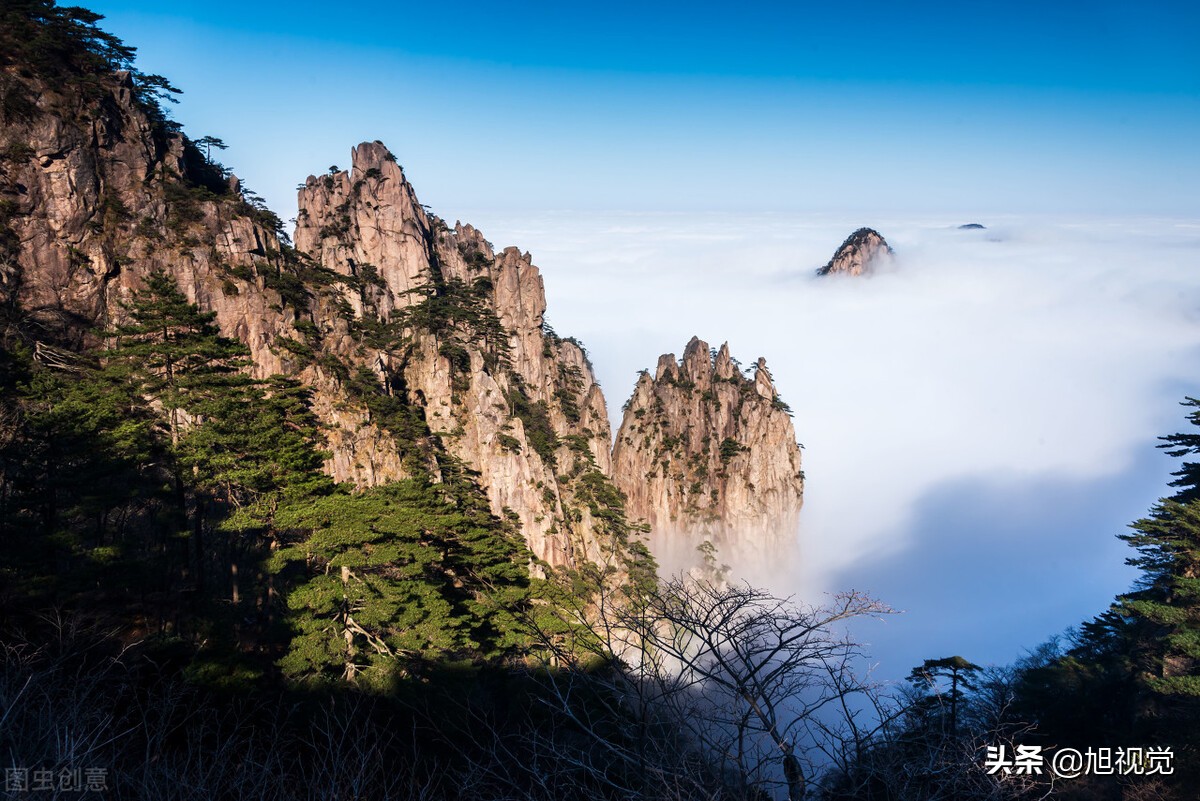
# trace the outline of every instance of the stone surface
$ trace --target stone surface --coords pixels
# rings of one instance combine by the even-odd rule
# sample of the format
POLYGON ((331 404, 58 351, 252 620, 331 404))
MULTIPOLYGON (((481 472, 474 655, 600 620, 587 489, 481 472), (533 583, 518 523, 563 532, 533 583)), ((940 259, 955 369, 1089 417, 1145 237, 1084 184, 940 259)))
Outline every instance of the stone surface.
POLYGON ((169 272, 189 299, 215 315, 222 331, 250 347, 255 375, 290 374, 313 388, 313 409, 327 428, 330 474, 362 486, 403 478, 417 465, 437 472, 436 452, 445 452, 475 473, 496 515, 517 521, 536 557, 557 566, 612 552, 590 510, 579 511, 575 483, 589 471, 609 472, 611 434, 604 399, 581 345, 542 330, 545 299, 542 277, 529 256, 511 247, 499 253, 469 224, 451 228, 422 208, 393 155, 378 141, 355 147, 350 170, 309 178, 301 189, 295 251, 280 241, 274 218, 243 199, 240 181, 221 178, 213 193, 193 187, 197 154, 176 134, 157 132, 133 99, 130 78, 115 76, 94 108, 47 88, 39 93, 41 112, 24 125, 5 125, 3 144, 28 143, 29 157, 0 163, 0 197, 14 246, 0 262, 0 298, 19 307, 32 337, 76 347, 96 343, 95 332, 122 319, 126 302, 153 268, 169 272), (415 450, 386 430, 348 386, 349 377, 366 368, 381 392, 396 393, 422 417, 432 436, 415 450), (476 319, 500 323, 485 333, 472 322, 435 320, 429 325, 409 324, 405 312, 417 310, 435 286, 465 289, 476 319))
POLYGON ((894 251, 877 231, 865 227, 857 230, 845 240, 828 263, 817 271, 817 275, 842 274, 857 276, 867 274, 892 258, 894 251))
POLYGON ((717 548, 716 560, 732 567, 735 576, 760 576, 793 557, 797 519, 802 502, 804 481, 793 423, 777 393, 764 360, 760 358, 747 377, 733 361, 727 343, 713 353, 705 342, 693 336, 679 362, 672 353, 661 356, 653 374, 643 371, 626 406, 614 449, 614 480, 627 496, 629 515, 647 520, 651 528, 651 546, 662 565, 671 572, 702 567, 703 559, 696 549, 708 540, 717 548))
POLYGON ((628 533, 615 509, 613 479, 628 496, 632 516, 647 520, 667 542, 713 541, 729 559, 769 558, 799 508, 803 484, 794 432, 761 359, 752 377, 744 377, 724 347, 712 359, 705 344, 693 338, 679 364, 669 354, 639 380, 613 452, 605 400, 582 345, 545 327, 546 297, 541 273, 528 253, 513 247, 497 250, 471 225, 446 223, 422 207, 394 156, 378 141, 353 148, 350 169, 309 177, 301 187, 294 249, 282 240, 277 218, 247 200, 240 180, 219 172, 179 135, 155 127, 136 102, 130 77, 121 73, 106 83, 97 102, 38 88, 40 114, 2 129, 0 173, 0 301, 16 309, 27 340, 63 347, 97 345, 99 332, 123 319, 128 301, 153 269, 169 272, 189 299, 214 314, 222 332, 248 345, 254 375, 288 374, 312 388, 313 410, 326 428, 329 473, 337 480, 368 487, 425 471, 437 480, 456 464, 475 476, 495 515, 515 521, 537 559, 553 567, 612 561, 628 533), (372 410, 372 397, 403 407, 418 428, 401 433, 396 418, 372 410))

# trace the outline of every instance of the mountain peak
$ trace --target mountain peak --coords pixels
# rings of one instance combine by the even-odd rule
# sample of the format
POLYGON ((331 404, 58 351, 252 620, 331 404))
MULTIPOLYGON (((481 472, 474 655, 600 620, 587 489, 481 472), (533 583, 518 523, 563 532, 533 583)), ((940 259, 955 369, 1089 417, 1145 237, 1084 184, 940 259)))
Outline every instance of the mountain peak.
POLYGON ((894 250, 876 230, 866 227, 861 227, 852 233, 842 244, 828 263, 817 271, 818 276, 838 273, 856 276, 871 273, 878 264, 889 261, 894 254, 894 250))
POLYGON ((705 341, 692 336, 679 362, 672 353, 662 355, 653 374, 644 373, 627 404, 613 452, 613 480, 626 495, 628 515, 646 520, 651 528, 651 545, 657 559, 668 571, 701 568, 697 549, 707 541, 741 578, 787 564, 803 492, 803 479, 793 423, 777 393, 764 359, 757 359, 752 380, 739 371, 726 342, 714 355, 705 341))

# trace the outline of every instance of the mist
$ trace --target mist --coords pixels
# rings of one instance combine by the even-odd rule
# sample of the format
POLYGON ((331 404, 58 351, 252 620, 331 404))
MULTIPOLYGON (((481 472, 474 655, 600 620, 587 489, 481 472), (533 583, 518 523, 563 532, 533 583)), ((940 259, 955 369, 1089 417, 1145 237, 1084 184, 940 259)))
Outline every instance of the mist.
MULTIPOLYGON (((1156 438, 1186 425, 1178 401, 1200 391, 1200 223, 1167 219, 932 218, 698 214, 551 214, 517 219, 465 213, 497 246, 514 244, 531 251, 545 278, 549 320, 560 334, 580 337, 588 348, 616 426, 639 369, 652 367, 659 353, 680 353, 692 334, 716 347, 725 340, 744 365, 764 355, 783 399, 791 406, 808 483, 798 536, 799 566, 770 590, 818 604, 825 593, 851 588, 871 593, 904 613, 857 630, 886 676, 901 676, 923 659, 958 653, 979 662, 1008 662, 1064 628, 1100 613, 1135 577, 1123 560, 1132 552, 1116 537, 1167 490, 1172 461, 1154 450, 1156 438), (893 266, 869 278, 814 277, 846 235, 863 224, 880 230, 897 252, 893 266), (961 230, 964 223, 983 223, 985 230, 961 230)), ((761 576, 761 566, 739 566, 761 576)))

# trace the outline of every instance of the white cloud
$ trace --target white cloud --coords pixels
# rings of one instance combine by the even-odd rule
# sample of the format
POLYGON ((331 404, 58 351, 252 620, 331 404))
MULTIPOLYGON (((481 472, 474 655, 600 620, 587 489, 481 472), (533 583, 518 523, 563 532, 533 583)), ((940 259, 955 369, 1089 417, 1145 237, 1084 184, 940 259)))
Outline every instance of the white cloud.
MULTIPOLYGON (((1051 503, 1053 485, 1064 493, 1129 472, 1160 435, 1183 426, 1177 402, 1185 392, 1200 392, 1200 226, 1173 220, 1070 220, 984 219, 987 230, 958 230, 967 219, 910 220, 718 215, 554 215, 534 220, 473 219, 499 245, 514 243, 532 251, 545 276, 550 319, 560 333, 581 337, 590 350, 615 420, 640 368, 651 366, 661 352, 679 352, 693 333, 715 346, 725 339, 745 364, 765 355, 783 397, 793 408, 809 481, 801 535, 806 574, 793 589, 809 594, 891 554, 897 560, 921 544, 930 500, 954 484, 970 481, 1029 503, 1051 503), (879 229, 898 252, 894 269, 865 280, 812 276, 847 234, 863 223, 879 229), (1032 495, 1012 488, 1047 487, 1032 495)), ((1150 501, 1140 496, 1097 536, 1106 542, 1150 501)), ((1100 597, 1111 597, 1129 579, 1117 560, 1100 597)), ((1029 509, 1011 508, 1012 520, 1030 526, 1029 509)), ((1159 494, 1165 458, 1154 469, 1159 494)), ((988 514, 1005 517, 1001 503, 988 514)), ((1039 537, 1069 536, 1048 530, 1039 537)))

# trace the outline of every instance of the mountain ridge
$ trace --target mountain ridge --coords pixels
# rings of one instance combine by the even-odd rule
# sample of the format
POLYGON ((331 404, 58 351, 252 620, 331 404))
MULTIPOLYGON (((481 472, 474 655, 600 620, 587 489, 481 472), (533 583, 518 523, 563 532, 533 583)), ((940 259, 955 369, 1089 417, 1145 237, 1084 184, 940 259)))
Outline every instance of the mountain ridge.
MULTIPOLYGON (((450 226, 423 206, 393 154, 379 141, 361 143, 352 150, 351 168, 308 177, 300 188, 294 245, 277 217, 244 192, 242 184, 163 116, 134 71, 95 75, 85 103, 9 71, 4 81, 36 98, 20 119, 8 120, 2 220, 8 257, 0 270, 0 298, 20 316, 21 336, 41 345, 74 349, 99 345, 105 329, 123 322, 144 277, 159 269, 173 278, 188 301, 213 314, 221 332, 248 347, 253 376, 290 375, 311 390, 310 406, 324 429, 327 474, 361 489, 422 475, 439 481, 445 459, 458 460, 473 474, 495 517, 516 522, 537 563, 553 568, 629 561, 638 528, 614 488, 613 439, 605 399, 583 347, 546 326, 543 277, 528 253, 511 246, 498 252, 471 224, 450 226)), ((661 516, 641 508, 636 518, 654 521, 661 516)))

